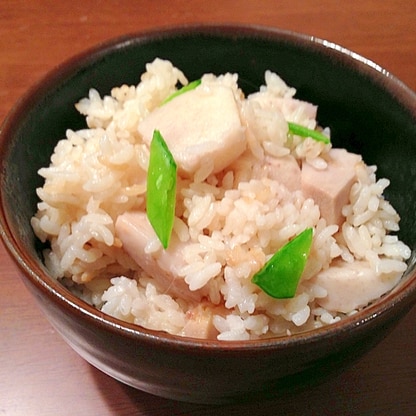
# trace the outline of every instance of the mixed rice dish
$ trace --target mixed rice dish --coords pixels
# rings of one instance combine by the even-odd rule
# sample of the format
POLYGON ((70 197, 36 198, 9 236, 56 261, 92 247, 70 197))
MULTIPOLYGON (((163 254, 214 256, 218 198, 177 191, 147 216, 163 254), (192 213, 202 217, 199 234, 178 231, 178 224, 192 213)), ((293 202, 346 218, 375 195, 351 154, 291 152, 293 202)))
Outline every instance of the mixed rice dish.
POLYGON ((57 143, 49 166, 39 170, 45 184, 36 190, 40 201, 31 223, 37 237, 45 244, 44 261, 51 275, 84 300, 109 315, 143 327, 186 337, 230 341, 286 336, 331 324, 363 308, 389 291, 397 284, 407 267, 410 249, 398 239, 399 215, 383 195, 389 180, 376 177, 376 167, 366 165, 361 156, 332 146, 329 129, 318 126, 316 105, 295 98, 296 91, 270 70, 265 72, 265 85, 246 97, 238 84, 238 74, 204 74, 198 82, 189 83, 183 72, 168 61, 157 58, 147 65, 138 85, 116 87, 104 98, 94 88, 75 107, 86 119, 87 128, 77 131, 67 130, 66 137, 57 143))

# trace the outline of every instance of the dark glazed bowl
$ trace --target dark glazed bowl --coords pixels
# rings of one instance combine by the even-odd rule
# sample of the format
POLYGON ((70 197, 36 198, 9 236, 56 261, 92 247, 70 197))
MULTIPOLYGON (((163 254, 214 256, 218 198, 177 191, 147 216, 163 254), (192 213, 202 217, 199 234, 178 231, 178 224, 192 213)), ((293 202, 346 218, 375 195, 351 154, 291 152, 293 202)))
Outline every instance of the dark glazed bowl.
POLYGON ((276 394, 305 385, 344 368, 379 342, 416 303, 416 275, 414 256, 402 281, 395 290, 366 309, 332 326, 299 335, 269 340, 233 343, 191 340, 143 329, 107 316, 78 299, 47 274, 29 221, 36 209, 36 187, 41 186, 43 180, 36 174, 39 168, 49 164, 49 158, 58 139, 64 138, 66 128, 79 129, 85 121, 73 107, 93 87, 106 95, 114 85, 137 84, 146 63, 157 57, 168 59, 185 72, 189 79, 195 79, 205 72, 238 72, 243 90, 248 94, 262 85, 265 69, 279 73, 287 83, 297 88, 299 97, 319 105, 318 120, 332 130, 334 146, 343 147, 362 154, 367 163, 379 165, 378 175, 392 179, 386 195, 402 217, 400 238, 414 250, 416 246, 415 208, 416 204, 416 95, 392 75, 368 60, 329 42, 303 35, 267 28, 234 26, 192 27, 166 29, 127 36, 99 46, 73 58, 54 70, 26 94, 10 113, 0 130, 1 200, 0 229, 5 245, 20 268, 23 280, 54 327, 79 354, 95 366, 118 380, 147 392, 169 398, 202 403, 219 403, 276 394))

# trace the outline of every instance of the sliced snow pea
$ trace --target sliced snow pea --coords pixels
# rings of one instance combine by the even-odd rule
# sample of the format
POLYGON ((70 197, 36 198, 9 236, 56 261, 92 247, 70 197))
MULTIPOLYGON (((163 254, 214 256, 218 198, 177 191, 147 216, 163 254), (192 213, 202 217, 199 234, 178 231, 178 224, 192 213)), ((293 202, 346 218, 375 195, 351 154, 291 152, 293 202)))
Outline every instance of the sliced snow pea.
POLYGON ((147 176, 147 195, 146 206, 147 216, 160 241, 165 249, 168 247, 173 227, 176 201, 176 183, 177 165, 161 133, 155 129, 150 147, 150 151, 149 166, 147 176))
POLYGON ((252 282, 261 288, 267 294, 274 298, 291 298, 295 295, 300 279, 305 267, 312 243, 313 232, 313 228, 307 228, 281 248, 273 255, 260 271, 257 272, 252 278, 252 282))
POLYGON ((186 92, 194 89, 199 85, 201 84, 201 79, 199 79, 194 81, 193 81, 186 85, 181 88, 173 93, 164 100, 161 105, 163 105, 170 101, 176 97, 186 92))
POLYGON ((288 121, 289 133, 303 137, 310 137, 315 140, 318 141, 328 144, 330 143, 330 139, 322 133, 316 130, 309 129, 301 125, 295 123, 289 122, 288 121))

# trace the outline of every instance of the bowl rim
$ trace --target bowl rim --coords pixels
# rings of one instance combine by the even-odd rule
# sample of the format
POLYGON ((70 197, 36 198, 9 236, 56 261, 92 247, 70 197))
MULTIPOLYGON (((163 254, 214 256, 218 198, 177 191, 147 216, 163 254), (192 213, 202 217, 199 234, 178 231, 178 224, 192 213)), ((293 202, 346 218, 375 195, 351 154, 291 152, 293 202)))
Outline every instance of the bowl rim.
MULTIPOLYGON (((244 341, 226 341, 195 339, 173 335, 160 331, 147 329, 115 318, 100 311, 77 297, 56 280, 51 277, 26 253, 21 248, 17 239, 12 235, 1 195, 0 219, 0 234, 4 245, 14 261, 23 273, 25 284, 29 283, 44 292, 47 297, 71 313, 92 321, 103 329, 114 332, 150 343, 160 343, 198 349, 202 347, 211 350, 249 350, 253 349, 284 348, 293 344, 315 343, 323 338, 330 338, 342 332, 364 329, 369 322, 389 313, 398 303, 407 298, 409 311, 416 301, 416 256, 414 248, 412 258, 399 289, 394 289, 372 304, 352 315, 344 318, 340 321, 323 327, 292 335, 264 339, 244 341)), ((274 27, 250 24, 200 24, 196 23, 177 26, 167 26, 139 31, 115 37, 99 43, 70 57, 49 71, 27 90, 17 101, 6 116, 0 128, 0 157, 2 165, 8 146, 7 138, 12 136, 16 123, 23 117, 22 113, 55 85, 60 83, 80 67, 85 68, 110 52, 119 49, 128 48, 131 44, 165 39, 173 36, 182 37, 199 34, 211 35, 228 38, 257 38, 271 41, 286 42, 313 49, 319 52, 335 55, 337 60, 351 67, 358 72, 372 75, 376 82, 381 83, 384 89, 401 102, 416 117, 416 93, 391 73, 374 62, 340 45, 318 37, 274 27)), ((2 167, 0 174, 2 178, 4 174, 2 167)))

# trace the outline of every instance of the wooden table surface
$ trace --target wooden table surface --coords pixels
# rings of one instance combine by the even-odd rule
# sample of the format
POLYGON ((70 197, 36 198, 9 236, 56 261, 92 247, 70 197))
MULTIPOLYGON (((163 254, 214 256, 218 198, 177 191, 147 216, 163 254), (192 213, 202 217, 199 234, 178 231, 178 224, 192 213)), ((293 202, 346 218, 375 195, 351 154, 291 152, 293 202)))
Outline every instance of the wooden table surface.
MULTIPOLYGON (((123 385, 90 366, 66 345, 45 319, 23 285, 13 264, 4 249, 0 245, 0 415, 16 416, 25 415, 200 415, 350 415, 416 415, 416 307, 412 310, 388 337, 352 367, 337 377, 299 394, 295 402, 278 399, 265 402, 216 407, 180 403, 151 396, 123 385)), ((274 0, 213 0, 207 1, 187 0, 121 0, 117 1, 93 0, 0 0, 0 121, 4 118, 16 100, 35 82, 57 64, 76 53, 107 39, 128 33, 157 27, 204 22, 217 23, 226 22, 260 24, 301 32, 333 41, 371 59, 401 79, 416 91, 416 5, 414 0, 338 0, 274 0)))

